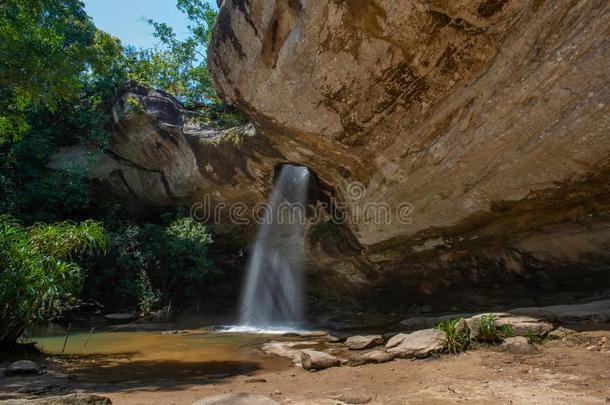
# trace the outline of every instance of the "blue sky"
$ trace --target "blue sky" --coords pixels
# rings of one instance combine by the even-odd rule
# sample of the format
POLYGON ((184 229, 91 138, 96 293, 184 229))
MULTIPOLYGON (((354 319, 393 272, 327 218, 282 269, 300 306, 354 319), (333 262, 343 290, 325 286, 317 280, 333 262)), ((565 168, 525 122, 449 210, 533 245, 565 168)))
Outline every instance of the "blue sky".
MULTIPOLYGON (((150 18, 157 21, 167 23, 173 27, 179 36, 187 34, 187 27, 188 22, 185 16, 176 9, 176 0, 83 0, 85 4, 85 10, 93 19, 98 28, 120 39, 124 45, 131 45, 139 47, 149 47, 154 45, 158 42, 152 35, 152 29, 145 21, 150 18)), ((209 3, 215 4, 215 1, 209 3)))

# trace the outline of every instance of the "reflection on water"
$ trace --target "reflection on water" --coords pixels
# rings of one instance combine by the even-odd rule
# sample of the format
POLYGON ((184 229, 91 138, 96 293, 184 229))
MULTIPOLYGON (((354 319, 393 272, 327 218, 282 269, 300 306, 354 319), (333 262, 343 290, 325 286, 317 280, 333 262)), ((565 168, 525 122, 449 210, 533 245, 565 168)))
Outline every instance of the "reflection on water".
MULTIPOLYGON (((120 381, 129 380, 148 381, 216 378, 220 379, 239 374, 250 374, 260 370, 275 371, 291 366, 288 361, 277 357, 264 355, 260 349, 261 344, 270 338, 265 335, 241 333, 218 333, 196 329, 185 333, 165 334, 160 331, 103 331, 95 332, 89 336, 89 330, 77 330, 73 329, 69 336, 64 354, 71 359, 70 365, 71 371, 84 381, 120 381)), ((35 331, 33 339, 43 351, 53 354, 60 354, 64 343, 65 330, 55 327, 35 331)))

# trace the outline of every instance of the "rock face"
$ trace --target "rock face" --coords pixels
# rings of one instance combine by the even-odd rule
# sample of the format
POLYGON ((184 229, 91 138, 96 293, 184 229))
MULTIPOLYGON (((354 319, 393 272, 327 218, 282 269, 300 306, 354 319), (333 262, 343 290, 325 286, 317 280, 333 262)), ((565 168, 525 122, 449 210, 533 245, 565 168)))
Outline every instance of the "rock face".
MULTIPOLYGON (((111 154, 98 164, 98 183, 147 205, 189 204, 211 198, 210 205, 241 202, 250 207, 267 199, 277 165, 291 163, 309 166, 324 197, 311 203, 332 201, 345 225, 316 224, 309 231, 309 281, 316 296, 332 299, 350 298, 359 304, 371 300, 427 303, 438 306, 467 305, 514 300, 554 289, 610 285, 610 123, 609 46, 610 4, 603 1, 439 0, 225 0, 208 54, 218 93, 247 112, 255 127, 225 132, 194 127, 180 104, 165 94, 137 89, 118 100, 111 154), (130 97, 143 107, 144 113, 133 107, 130 97)), ((216 230, 238 233, 225 214, 216 230)))
POLYGON ((491 0, 430 1, 418 0, 355 0, 303 2, 296 0, 225 0, 210 51, 211 66, 220 94, 245 110, 287 160, 307 165, 336 190, 337 197, 346 204, 350 230, 362 247, 366 265, 345 259, 327 262, 346 285, 364 286, 389 276, 395 284, 419 297, 456 285, 470 286, 482 283, 533 284, 550 287, 572 270, 607 279, 610 232, 608 217, 608 172, 610 91, 606 64, 610 51, 605 33, 610 19, 610 5, 606 2, 491 0), (409 213, 402 221, 365 221, 363 211, 365 205, 380 204, 409 213))

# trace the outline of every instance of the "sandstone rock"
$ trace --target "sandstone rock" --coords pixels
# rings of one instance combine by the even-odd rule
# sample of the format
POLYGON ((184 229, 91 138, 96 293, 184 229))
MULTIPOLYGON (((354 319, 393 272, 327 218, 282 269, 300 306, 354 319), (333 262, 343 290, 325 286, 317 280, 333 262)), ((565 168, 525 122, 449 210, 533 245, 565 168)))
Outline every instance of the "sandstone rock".
POLYGON ((19 399, 15 399, 0 401, 0 404, 13 405, 17 405, 21 404, 28 405, 110 405, 113 403, 109 398, 97 395, 78 393, 68 395, 43 397, 41 398, 19 399))
POLYGON ((407 334, 398 335, 394 341, 390 341, 386 346, 388 352, 395 357, 404 358, 417 358, 426 357, 436 352, 440 351, 443 347, 446 336, 444 332, 434 329, 426 329, 407 334))
POLYGON ((26 375, 37 374, 40 370, 38 364, 32 361, 28 360, 21 360, 11 363, 5 370, 5 376, 26 375))
POLYGON ((527 316, 552 322, 565 323, 592 322, 610 322, 610 300, 602 300, 583 304, 556 305, 541 307, 532 307, 518 308, 508 311, 512 314, 527 316))
POLYGON ((194 405, 279 405, 278 402, 268 397, 262 395, 241 393, 239 394, 224 394, 206 397, 192 404, 194 405))
POLYGON ((334 336, 330 335, 329 335, 327 339, 328 343, 330 343, 332 344, 345 342, 346 339, 344 338, 334 336))
POLYGON ((354 336, 350 337, 345 341, 345 345, 351 350, 362 350, 372 348, 379 345, 383 344, 384 341, 382 335, 370 335, 366 336, 354 336))
POLYGON ((330 395, 330 399, 346 404, 354 405, 361 404, 368 404, 374 399, 374 395, 365 390, 359 389, 350 388, 330 395))
POLYGON ((299 341, 291 342, 283 342, 271 341, 263 344, 262 348, 263 352, 270 355, 274 355, 292 360, 293 364, 297 366, 301 366, 301 354, 304 349, 317 346, 317 342, 303 342, 299 341))
MULTIPOLYGON (((363 248, 368 262, 349 265, 321 254, 325 251, 339 251, 326 243, 316 252, 318 264, 350 288, 358 287, 369 293, 373 275, 391 273, 395 291, 408 291, 413 300, 455 284, 499 283, 491 295, 504 291, 530 270, 545 274, 545 284, 558 282, 555 273, 578 277, 570 268, 602 280, 610 241, 610 225, 580 202, 591 197, 608 207, 608 140, 609 72, 604 68, 610 52, 603 39, 608 22, 607 9, 599 3, 501 1, 491 8, 479 1, 434 2, 413 0, 286 2, 282 0, 252 0, 246 4, 233 0, 224 3, 209 51, 210 67, 220 94, 243 109, 265 133, 270 134, 276 150, 290 160, 313 168, 347 203, 351 234, 363 248), (357 221, 359 205, 383 203, 394 209, 407 201, 414 207, 415 221, 357 221), (585 227, 575 225, 566 213, 582 206, 582 216, 596 225, 585 227), (441 257, 432 253, 441 244, 445 253, 441 257), (362 186, 354 194, 354 182, 362 186)), ((337 282, 328 282, 328 291, 336 295, 337 282)), ((474 295, 460 294, 459 300, 470 300, 474 295)))
POLYGON ((551 331, 548 335, 550 338, 557 339, 563 339, 572 334, 578 333, 576 331, 568 328, 560 327, 555 330, 551 331))
POLYGON ((511 353, 520 354, 526 354, 535 353, 537 350, 535 345, 529 343, 528 339, 522 336, 506 338, 500 347, 506 351, 511 353))
POLYGON ((326 353, 313 350, 303 350, 301 354, 301 364, 305 370, 321 370, 332 367, 340 366, 340 360, 332 355, 326 353))
MULTIPOLYGON (((193 126, 183 106, 165 93, 135 88, 118 98, 110 151, 91 174, 100 199, 116 194, 137 206, 191 206, 208 198, 210 208, 242 201, 249 208, 267 200, 277 165, 291 162, 312 168, 323 201, 344 201, 345 226, 312 226, 308 272, 317 296, 360 298, 420 302, 424 296, 440 308, 513 299, 532 296, 528 286, 543 284, 549 292, 588 280, 590 285, 607 285, 607 264, 610 259, 610 224, 604 214, 610 207, 610 144, 607 119, 610 96, 606 33, 609 17, 605 2, 503 0, 490 7, 479 1, 376 0, 344 1, 225 0, 209 50, 209 66, 221 96, 243 109, 254 122, 254 127, 226 132, 193 126), (392 212, 390 221, 378 220, 361 208, 382 203, 392 212), (142 105, 143 113, 131 108, 130 99, 142 105), (446 294, 459 288, 461 294, 446 294)), ((227 235, 252 235, 252 226, 238 232, 227 214, 213 228, 227 235)))
POLYGON ((408 336, 408 334, 400 333, 402 334, 397 334, 390 338, 386 344, 386 349, 394 348, 395 347, 402 343, 407 336, 408 336))
MULTIPOLYGON (((550 323, 540 319, 526 316, 521 316, 504 313, 493 314, 497 317, 497 323, 498 327, 509 326, 515 336, 527 336, 530 332, 540 337, 544 336, 549 332, 553 330, 554 326, 550 323)), ((467 319, 466 321, 470 330, 471 336, 475 339, 479 337, 479 328, 481 319, 488 314, 480 314, 467 319)))
POLYGON ((362 354, 357 354, 350 357, 348 362, 350 366, 358 366, 366 364, 377 363, 377 364, 392 361, 394 357, 393 355, 385 351, 379 350, 375 350, 368 353, 362 354))

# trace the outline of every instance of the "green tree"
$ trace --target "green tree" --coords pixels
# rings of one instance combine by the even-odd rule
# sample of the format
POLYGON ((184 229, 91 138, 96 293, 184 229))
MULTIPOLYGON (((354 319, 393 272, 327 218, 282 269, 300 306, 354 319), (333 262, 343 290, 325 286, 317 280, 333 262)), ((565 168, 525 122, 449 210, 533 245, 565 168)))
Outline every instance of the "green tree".
POLYGON ((153 36, 159 39, 159 45, 151 49, 136 49, 129 46, 125 52, 126 64, 130 79, 138 83, 163 90, 173 95, 188 107, 199 112, 202 120, 223 127, 238 126, 246 122, 239 110, 223 101, 217 95, 211 73, 208 68, 207 53, 213 30, 219 12, 205 0, 177 0, 177 8, 186 15, 189 21, 187 38, 179 39, 174 29, 166 23, 148 20, 153 29, 153 36))
POLYGON ((83 3, 78 0, 3 0, 0 4, 0 143, 18 139, 29 130, 30 126, 27 119, 27 112, 34 108, 45 108, 54 112, 62 102, 79 98, 82 88, 81 75, 100 63, 98 56, 99 49, 96 45, 96 28, 85 12, 83 3))
POLYGON ((6 347, 15 343, 27 328, 34 322, 48 319, 60 313, 65 302, 79 292, 82 284, 82 271, 75 261, 81 255, 104 251, 108 244, 108 239, 103 227, 98 223, 89 220, 79 224, 66 222, 53 225, 38 224, 28 228, 24 227, 12 217, 4 215, 0 217, 0 347, 6 347))

